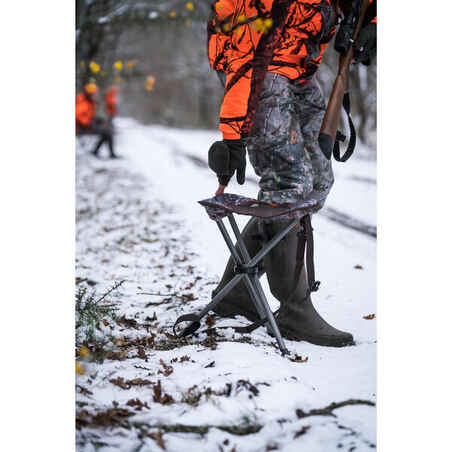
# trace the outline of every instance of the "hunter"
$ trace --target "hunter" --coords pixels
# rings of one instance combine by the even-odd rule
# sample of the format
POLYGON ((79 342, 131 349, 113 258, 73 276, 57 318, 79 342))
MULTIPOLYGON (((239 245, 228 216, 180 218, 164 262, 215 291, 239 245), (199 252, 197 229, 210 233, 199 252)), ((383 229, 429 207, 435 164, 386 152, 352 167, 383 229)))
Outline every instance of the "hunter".
MULTIPOLYGON (((235 171, 240 185, 245 181, 246 149, 255 172, 260 178, 259 199, 270 203, 291 203, 314 196, 323 204, 331 190, 334 180, 331 163, 321 152, 317 139, 326 107, 315 77, 328 44, 334 36, 340 15, 346 13, 349 1, 331 0, 216 0, 212 6, 212 15, 208 25, 208 55, 211 67, 217 72, 224 87, 224 95, 219 118, 223 141, 214 142, 209 151, 209 165, 217 173, 219 184, 216 194, 222 194, 235 171)), ((265 257, 262 272, 266 272, 271 292, 281 304, 276 320, 284 338, 326 346, 345 346, 353 344, 353 335, 330 326, 313 307, 304 264, 299 275, 295 275, 297 258, 297 232, 293 231, 265 257)), ((218 315, 228 317, 242 315, 253 321, 260 319, 243 282, 235 286, 214 310, 218 315)), ((259 251, 262 241, 267 241, 287 226, 287 221, 276 220, 247 224, 241 234, 252 257, 259 251)), ((376 51, 376 33, 375 14, 367 14, 365 24, 355 45, 355 61, 369 64, 376 51)), ((215 294, 234 277, 234 264, 230 258, 215 294)), ((376 7, 375 0, 369 10, 376 7)))
POLYGON ((101 146, 105 143, 107 144, 110 152, 110 158, 118 158, 114 151, 113 132, 111 125, 105 120, 96 117, 98 92, 98 86, 94 83, 88 83, 84 85, 82 93, 77 94, 76 99, 76 135, 98 135, 99 139, 95 147, 92 152, 93 155, 97 157, 101 146))

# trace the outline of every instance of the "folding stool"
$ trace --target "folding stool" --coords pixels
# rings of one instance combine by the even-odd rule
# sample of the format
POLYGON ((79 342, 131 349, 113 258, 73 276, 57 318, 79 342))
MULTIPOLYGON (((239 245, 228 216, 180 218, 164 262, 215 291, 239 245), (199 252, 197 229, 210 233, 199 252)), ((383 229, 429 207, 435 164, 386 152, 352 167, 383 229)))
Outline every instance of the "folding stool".
MULTIPOLYGON (((200 328, 200 319, 216 306, 239 282, 243 280, 261 320, 248 327, 234 327, 237 332, 251 332, 257 327, 265 324, 269 332, 276 338, 280 351, 284 355, 289 353, 282 337, 259 280, 258 266, 261 261, 289 232, 299 224, 304 224, 303 220, 309 220, 306 224, 308 244, 308 279, 311 292, 317 290, 320 283, 314 278, 312 229, 310 225, 310 214, 318 210, 321 206, 320 200, 311 199, 291 204, 272 204, 233 194, 224 194, 198 202, 205 207, 210 218, 215 221, 225 241, 235 265, 235 275, 198 314, 186 314, 179 317, 173 326, 174 334, 178 337, 186 337, 196 332, 200 328), (251 259, 234 217, 234 213, 252 216, 254 221, 261 219, 293 219, 286 227, 263 246, 261 250, 251 259), (227 217, 237 241, 237 250, 222 220, 227 217), (191 322, 180 334, 176 333, 175 326, 182 322, 191 322)), ((302 264, 304 261, 304 242, 302 248, 302 264)))

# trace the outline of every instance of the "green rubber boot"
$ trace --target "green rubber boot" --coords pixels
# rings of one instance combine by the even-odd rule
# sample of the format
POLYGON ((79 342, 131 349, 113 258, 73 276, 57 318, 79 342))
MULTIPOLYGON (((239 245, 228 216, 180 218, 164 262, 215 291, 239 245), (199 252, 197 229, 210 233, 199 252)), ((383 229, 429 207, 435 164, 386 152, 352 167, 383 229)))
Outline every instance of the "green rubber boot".
MULTIPOLYGON (((243 281, 240 281, 220 302, 213 310, 217 314, 223 317, 233 317, 236 315, 242 315, 252 321, 257 321, 259 317, 253 302, 243 281)), ((243 239, 248 252, 252 258, 261 249, 262 241, 259 237, 258 222, 250 220, 241 233, 243 239)), ((234 262, 231 256, 228 262, 222 278, 217 288, 212 293, 212 298, 235 276, 234 267, 234 262)), ((260 275, 263 274, 263 268, 260 268, 260 275)))
MULTIPOLYGON (((353 336, 349 333, 338 330, 326 322, 315 309, 312 303, 308 288, 306 265, 304 265, 297 286, 293 292, 298 240, 297 234, 298 228, 294 228, 264 259, 264 264, 272 294, 281 302, 280 310, 276 320, 281 332, 282 336, 290 340, 305 341, 319 345, 340 347, 354 344, 353 336)), ((288 225, 287 221, 272 221, 265 224, 265 230, 268 237, 272 237, 288 225)))

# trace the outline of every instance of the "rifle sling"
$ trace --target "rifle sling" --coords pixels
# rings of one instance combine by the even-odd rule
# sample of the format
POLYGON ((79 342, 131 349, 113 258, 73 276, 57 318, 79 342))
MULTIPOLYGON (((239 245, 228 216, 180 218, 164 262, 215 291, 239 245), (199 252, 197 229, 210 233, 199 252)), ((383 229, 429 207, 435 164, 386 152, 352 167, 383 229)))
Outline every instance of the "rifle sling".
POLYGON ((310 215, 305 215, 300 221, 302 228, 298 233, 298 237, 296 261, 296 265, 294 274, 294 278, 289 299, 291 301, 295 295, 299 282, 305 259, 305 249, 306 251, 306 269, 308 281, 308 289, 306 297, 310 295, 310 293, 318 290, 320 282, 315 280, 314 251, 314 247, 313 230, 310 215))
POLYGON ((356 133, 355 129, 350 112, 350 93, 346 92, 343 99, 343 108, 346 113, 348 118, 348 122, 350 130, 350 137, 347 149, 341 157, 340 152, 340 146, 339 142, 345 141, 345 136, 339 131, 337 132, 334 146, 333 151, 333 155, 336 161, 341 162, 346 162, 350 158, 354 151, 356 144, 356 133))

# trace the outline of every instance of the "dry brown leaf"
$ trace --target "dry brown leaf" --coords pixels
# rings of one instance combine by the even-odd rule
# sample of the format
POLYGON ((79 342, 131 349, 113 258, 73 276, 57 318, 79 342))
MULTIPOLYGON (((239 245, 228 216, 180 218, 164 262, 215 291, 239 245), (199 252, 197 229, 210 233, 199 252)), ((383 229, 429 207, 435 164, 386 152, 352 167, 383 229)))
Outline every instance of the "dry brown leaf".
POLYGON ((212 327, 216 324, 216 322, 213 316, 209 315, 206 318, 206 322, 207 326, 212 327))
POLYGON ((147 402, 143 402, 137 398, 135 399, 130 399, 126 404, 126 405, 134 407, 137 411, 141 411, 143 407, 149 409, 149 407, 147 404, 147 402))
POLYGON ((154 394, 153 399, 154 402, 159 403, 165 405, 174 403, 174 399, 169 395, 163 393, 160 380, 159 380, 157 385, 154 385, 153 390, 154 394))
POLYGON ((356 269, 362 270, 364 268, 360 265, 358 264, 353 267, 356 269))
POLYGON ((140 346, 138 348, 137 355, 140 359, 147 360, 146 354, 144 348, 140 346))
POLYGON ((311 427, 309 426, 303 426, 300 430, 295 433, 294 438, 294 439, 299 437, 300 436, 304 435, 311 427))
POLYGON ((142 386, 154 384, 149 380, 146 380, 141 378, 137 378, 125 381, 122 377, 118 377, 115 379, 110 379, 110 382, 123 389, 129 389, 133 386, 142 386))
POLYGON ((118 377, 115 379, 110 379, 109 381, 115 385, 123 389, 129 389, 130 387, 130 386, 127 382, 126 383, 122 377, 118 377))
POLYGON ((161 359, 160 358, 160 363, 164 369, 163 371, 161 370, 158 371, 158 374, 162 374, 166 377, 173 373, 174 370, 172 366, 168 365, 161 359))
POLYGON ((166 450, 166 446, 164 441, 163 438, 163 433, 162 431, 158 431, 158 432, 151 433, 149 436, 153 439, 154 439, 161 449, 166 450))
POLYGON ((371 320, 375 318, 376 316, 376 314, 368 314, 370 315, 363 316, 363 319, 367 320, 371 320))
POLYGON ((292 362, 303 363, 307 362, 308 360, 308 356, 307 356, 304 358, 301 356, 297 354, 296 353, 295 357, 290 359, 292 362))

